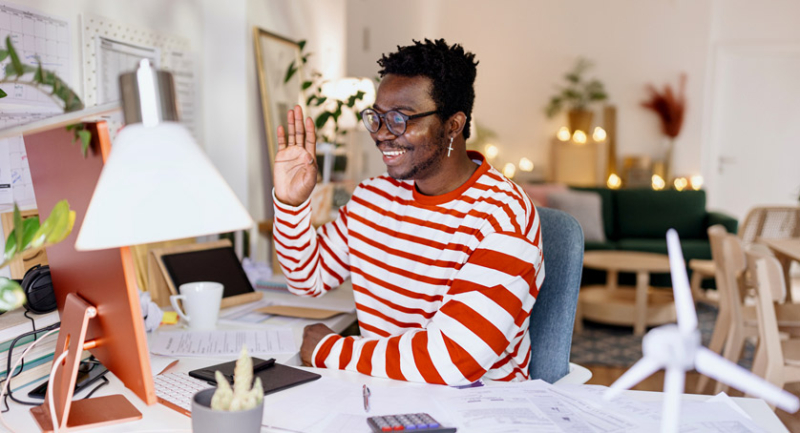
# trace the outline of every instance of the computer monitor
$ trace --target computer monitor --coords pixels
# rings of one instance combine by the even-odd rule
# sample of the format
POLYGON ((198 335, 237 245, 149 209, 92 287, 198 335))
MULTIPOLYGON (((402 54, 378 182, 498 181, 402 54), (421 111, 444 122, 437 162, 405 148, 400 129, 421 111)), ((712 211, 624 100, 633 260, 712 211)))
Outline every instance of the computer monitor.
MULTIPOLYGON (((47 248, 53 286, 62 320, 62 330, 55 356, 59 355, 70 342, 63 339, 67 324, 64 315, 69 300, 81 299, 96 309, 96 317, 89 319, 85 326, 87 349, 146 404, 151 405, 157 402, 150 366, 145 331, 132 266, 127 247, 93 251, 76 251, 74 244, 103 166, 104 156, 110 152, 110 142, 106 122, 88 123, 93 133, 92 148, 85 157, 81 153, 79 143, 73 143, 72 133, 61 127, 56 127, 24 137, 35 197, 40 215, 48 215, 58 201, 66 199, 76 214, 75 226, 69 237, 60 243, 47 248)), ((67 425, 71 426, 76 415, 76 405, 84 400, 71 402, 71 394, 70 377, 62 377, 63 384, 56 377, 55 386, 50 387, 55 393, 59 423, 65 411, 68 416, 67 425), (63 403, 67 408, 58 410, 58 403, 63 403)), ((33 413, 45 431, 39 416, 50 416, 45 404, 37 409, 46 415, 33 413)))

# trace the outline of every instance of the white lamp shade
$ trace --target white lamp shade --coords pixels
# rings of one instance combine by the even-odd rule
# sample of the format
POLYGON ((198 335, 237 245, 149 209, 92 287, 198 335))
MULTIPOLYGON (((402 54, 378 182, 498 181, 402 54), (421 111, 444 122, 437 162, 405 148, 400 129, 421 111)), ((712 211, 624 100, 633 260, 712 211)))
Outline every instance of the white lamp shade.
POLYGON ((184 127, 175 122, 163 122, 150 127, 139 124, 128 125, 118 134, 94 192, 75 244, 76 250, 95 250, 228 232, 250 228, 254 224, 252 218, 205 154, 184 127))

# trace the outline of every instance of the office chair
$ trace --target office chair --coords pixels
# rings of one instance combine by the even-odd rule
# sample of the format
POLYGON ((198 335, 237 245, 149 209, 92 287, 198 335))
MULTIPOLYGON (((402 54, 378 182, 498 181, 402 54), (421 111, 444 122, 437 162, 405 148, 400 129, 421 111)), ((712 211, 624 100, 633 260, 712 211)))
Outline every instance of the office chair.
POLYGON ((585 368, 569 363, 569 357, 583 264, 584 237, 582 229, 574 217, 562 211, 540 207, 536 209, 540 219, 543 255, 545 267, 545 278, 531 313, 529 333, 531 340, 531 358, 529 366, 530 379, 541 379, 551 383, 558 381, 573 371, 576 375, 565 381, 584 383, 591 377, 591 373, 585 368))

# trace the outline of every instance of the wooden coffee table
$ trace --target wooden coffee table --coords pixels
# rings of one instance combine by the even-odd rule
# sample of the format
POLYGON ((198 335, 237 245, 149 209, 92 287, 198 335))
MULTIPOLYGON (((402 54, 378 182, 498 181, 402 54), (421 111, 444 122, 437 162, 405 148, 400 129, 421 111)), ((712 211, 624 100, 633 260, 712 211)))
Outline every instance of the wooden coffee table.
POLYGON ((676 316, 672 291, 668 289, 655 289, 649 286, 650 273, 668 273, 670 269, 668 256, 661 254, 631 251, 589 251, 584 254, 584 267, 607 271, 607 281, 605 286, 591 285, 581 287, 575 327, 580 331, 582 318, 599 322, 618 325, 633 325, 634 335, 644 335, 647 326, 655 326, 676 321, 676 316), (635 287, 618 286, 618 272, 628 272, 635 273, 637 283, 635 287))

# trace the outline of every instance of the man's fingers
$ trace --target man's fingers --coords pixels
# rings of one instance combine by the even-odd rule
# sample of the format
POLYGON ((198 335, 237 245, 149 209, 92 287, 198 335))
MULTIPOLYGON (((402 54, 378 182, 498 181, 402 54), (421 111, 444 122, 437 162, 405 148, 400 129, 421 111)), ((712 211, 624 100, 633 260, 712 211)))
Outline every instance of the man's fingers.
POLYGON ((287 114, 288 136, 288 145, 290 146, 295 145, 295 120, 294 113, 291 109, 287 114))
POLYGON ((287 147, 286 146, 286 141, 284 129, 282 125, 277 126, 277 133, 278 151, 282 150, 287 147))
POLYGON ((304 135, 305 133, 302 122, 303 116, 302 108, 297 104, 294 108, 294 117, 297 121, 295 125, 295 138, 294 143, 299 146, 304 144, 304 135))
POLYGON ((312 156, 316 155, 316 141, 315 126, 313 121, 310 116, 305 121, 307 131, 305 139, 305 148, 312 156))

